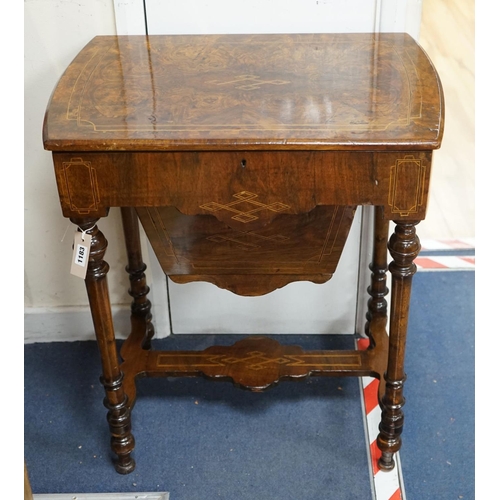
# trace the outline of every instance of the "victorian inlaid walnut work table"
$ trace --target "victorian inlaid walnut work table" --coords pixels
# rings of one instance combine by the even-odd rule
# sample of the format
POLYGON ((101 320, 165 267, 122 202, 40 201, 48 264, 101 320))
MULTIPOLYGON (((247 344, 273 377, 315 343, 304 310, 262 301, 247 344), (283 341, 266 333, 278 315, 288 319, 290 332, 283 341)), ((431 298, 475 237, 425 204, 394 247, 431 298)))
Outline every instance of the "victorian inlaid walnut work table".
POLYGON ((394 467, 393 455, 401 446, 405 345, 414 261, 420 247, 414 226, 425 217, 433 149, 439 148, 443 131, 443 96, 436 70, 416 42, 407 34, 311 34, 303 35, 97 36, 78 54, 59 81, 47 109, 43 133, 44 149, 51 150, 63 216, 70 218, 91 241, 85 281, 102 362, 102 381, 117 472, 128 473, 134 469, 131 411, 136 399, 135 379, 144 376, 199 376, 229 380, 252 391, 261 391, 284 379, 302 379, 308 376, 372 376, 380 379, 379 397, 382 414, 377 443, 381 451, 380 467, 386 471, 394 467), (154 331, 139 238, 139 220, 166 275, 179 284, 202 279, 241 295, 262 295, 301 279, 323 284, 333 276, 357 206, 375 205, 372 270, 365 330, 371 345, 366 351, 305 351, 298 346, 285 346, 264 337, 247 337, 230 347, 215 345, 203 351, 155 351, 150 348, 154 331), (131 333, 118 354, 106 281, 108 265, 103 259, 108 242, 95 223, 107 215, 110 207, 121 207, 132 295, 131 333), (391 309, 387 334, 386 269, 392 276, 391 309), (387 239, 390 220, 395 221, 395 232, 387 239), (387 246, 393 260, 387 268, 387 246))

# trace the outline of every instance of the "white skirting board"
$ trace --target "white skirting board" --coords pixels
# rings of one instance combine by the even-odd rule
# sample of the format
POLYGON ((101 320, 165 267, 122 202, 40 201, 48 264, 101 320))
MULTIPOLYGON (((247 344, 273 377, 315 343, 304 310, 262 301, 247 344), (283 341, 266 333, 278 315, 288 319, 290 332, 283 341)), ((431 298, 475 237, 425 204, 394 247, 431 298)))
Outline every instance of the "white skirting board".
MULTIPOLYGON (((24 316, 24 340, 25 344, 41 342, 62 342, 96 340, 89 306, 79 307, 39 308, 26 308, 24 316)), ((130 305, 125 305, 112 308, 116 339, 126 339, 130 332, 130 305)), ((161 338, 170 334, 168 329, 156 328, 155 338, 161 338), (167 331, 167 335, 161 334, 167 331)), ((154 322, 157 328, 158 320, 154 322)))
MULTIPOLYGON (((88 306, 75 307, 39 308, 26 308, 24 316, 24 337, 25 343, 48 342, 57 342, 78 341, 95 340, 95 335, 90 310, 88 306)), ((127 337, 130 332, 130 309, 127 305, 112 309, 115 328, 115 336, 119 339, 123 339, 127 337)))

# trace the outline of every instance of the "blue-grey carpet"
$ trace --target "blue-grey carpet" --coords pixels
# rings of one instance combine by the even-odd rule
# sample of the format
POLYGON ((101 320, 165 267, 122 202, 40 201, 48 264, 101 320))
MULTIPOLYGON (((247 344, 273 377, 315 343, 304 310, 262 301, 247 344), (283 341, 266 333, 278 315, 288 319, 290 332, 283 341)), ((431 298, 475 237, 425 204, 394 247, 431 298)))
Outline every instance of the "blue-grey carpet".
POLYGON ((414 289, 407 346, 406 369, 408 377, 405 387, 405 424, 401 457, 404 480, 408 500, 470 500, 474 499, 475 425, 474 415, 475 407, 475 346, 474 342, 475 326, 475 273, 471 271, 418 272, 414 278, 414 289))
MULTIPOLYGON (((34 493, 170 491, 172 500, 248 499, 271 500, 309 499, 320 500, 371 500, 371 491, 358 380, 354 378, 313 378, 303 382, 285 382, 264 393, 256 394, 236 389, 229 383, 192 379, 144 379, 139 382, 138 398, 133 414, 137 469, 127 477, 117 474, 110 463, 109 438, 102 399, 103 391, 98 381, 100 367, 96 344, 92 341, 25 345, 25 457, 34 493)), ((401 457, 407 500, 474 499, 474 272, 470 271, 419 272, 415 277, 408 340, 405 424, 401 457)), ((307 349, 330 348, 353 348, 352 336, 278 336, 281 342, 298 343, 307 349)), ((231 343, 240 336, 182 336, 156 341, 155 348, 201 348, 214 342, 231 343)))
MULTIPOLYGON (((229 383, 207 381, 203 379, 142 379, 139 383, 138 399, 133 412, 133 427, 136 440, 136 470, 128 476, 118 475, 110 463, 109 440, 102 399, 102 389, 97 380, 100 371, 96 345, 92 342, 30 344, 25 350, 25 456, 34 493, 154 491, 169 491, 172 500, 243 499, 369 499, 371 493, 358 381, 354 378, 333 379, 313 378, 303 382, 285 382, 263 393, 251 393, 235 388, 229 383)), ((242 337, 225 336, 182 336, 156 341, 155 348, 200 349, 214 342, 229 344, 242 337)), ((281 342, 299 343, 308 349, 353 348, 353 338, 344 336, 280 337, 281 342)))

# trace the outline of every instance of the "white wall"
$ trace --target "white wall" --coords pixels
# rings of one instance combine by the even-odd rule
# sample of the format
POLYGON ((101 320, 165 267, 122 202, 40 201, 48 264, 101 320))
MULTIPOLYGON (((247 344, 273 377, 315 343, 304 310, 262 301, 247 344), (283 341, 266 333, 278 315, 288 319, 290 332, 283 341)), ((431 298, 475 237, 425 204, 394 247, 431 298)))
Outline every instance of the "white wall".
MULTIPOLYGON (((390 32, 405 31, 418 40, 420 28, 422 0, 185 0, 179 1, 146 0, 148 34, 258 33, 354 32, 359 31, 390 32)), ((138 14, 142 0, 115 0, 117 11, 122 13, 119 20, 119 28, 125 25, 128 33, 142 33, 144 28, 142 19, 138 14), (121 8, 125 3, 127 8, 121 8)))
MULTIPOLYGON (((25 333, 28 338, 42 331, 45 338, 54 325, 42 326, 48 317, 39 315, 61 308, 69 308, 73 313, 74 335, 83 335, 91 328, 84 282, 69 274, 73 228, 68 226, 68 220, 62 217, 53 171, 51 153, 42 148, 42 125, 45 109, 53 89, 64 70, 81 48, 96 35, 116 34, 115 26, 113 0, 25 0, 24 6, 25 38, 25 84, 24 197, 24 286, 26 312, 25 333), (60 241, 68 227, 64 242, 60 241)), ((108 250, 106 258, 112 269, 109 282, 113 304, 118 305, 131 302, 127 294, 128 278, 124 271, 125 261, 120 222, 115 209, 108 218, 102 219, 100 226, 113 244, 108 250)))
MULTIPOLYGON (((25 341, 69 340, 93 338, 92 328, 84 283, 69 273, 73 227, 61 215, 50 152, 44 151, 42 144, 42 123, 45 109, 52 91, 63 71, 82 47, 94 36, 115 34, 115 6, 118 13, 117 22, 121 32, 143 33, 142 0, 25 0, 24 7, 25 30, 25 112, 24 233, 25 341), (130 7, 125 10, 119 8, 125 5, 130 7), (65 240, 61 241, 67 229, 65 240)), ((117 336, 122 337, 128 334, 128 277, 124 270, 126 263, 119 209, 112 209, 109 217, 101 219, 99 225, 110 242, 106 258, 110 265, 109 281, 111 301, 116 315, 117 336)), ((418 38, 420 20, 421 0, 373 0, 366 2, 374 18, 374 31, 406 31, 418 38)), ((327 11, 329 4, 341 4, 343 0, 310 0, 312 9, 327 11)), ((173 18, 182 19, 182 10, 186 5, 181 1, 172 1, 168 4, 174 7, 173 18)), ((200 0, 200 4, 209 6, 210 2, 200 0)), ((345 0, 346 8, 353 5, 345 0)), ((162 324, 158 330, 169 326, 162 324)), ((159 314, 155 314, 158 325, 159 314)), ((150 0, 152 5, 158 0, 150 0)), ((152 261, 150 269, 156 265, 152 261)))

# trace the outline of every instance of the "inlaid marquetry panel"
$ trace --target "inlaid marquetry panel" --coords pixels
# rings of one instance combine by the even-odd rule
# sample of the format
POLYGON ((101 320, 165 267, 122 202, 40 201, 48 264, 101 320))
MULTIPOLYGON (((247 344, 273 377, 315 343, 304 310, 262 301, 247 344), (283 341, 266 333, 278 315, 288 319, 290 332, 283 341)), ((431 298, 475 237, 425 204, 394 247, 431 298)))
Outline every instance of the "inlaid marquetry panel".
POLYGON ((225 211, 232 212, 230 219, 245 223, 258 220, 259 218, 259 212, 268 211, 278 213, 290 208, 287 204, 276 202, 269 204, 262 203, 258 200, 259 196, 257 194, 246 191, 243 191, 233 195, 234 200, 226 204, 211 202, 199 206, 208 212, 214 212, 225 211))
POLYGON ((373 149, 396 149, 412 142, 415 150, 439 147, 442 132, 441 113, 443 99, 434 69, 421 49, 408 34, 358 34, 311 34, 168 36, 133 37, 97 36, 83 49, 65 73, 54 93, 45 121, 44 140, 46 149, 67 151, 69 147, 79 150, 125 149, 130 150, 204 149, 222 149, 226 146, 243 149, 285 149, 305 145, 310 149, 358 149, 370 144, 373 149))
MULTIPOLYGON (((233 229, 212 215, 185 215, 172 207, 137 208, 137 212, 165 273, 169 275, 254 274, 302 275, 306 273, 331 275, 335 270, 347 237, 355 211, 354 206, 320 206, 305 214, 279 214, 271 223, 253 227, 247 231, 233 229)), ((268 207, 258 207, 264 210, 268 207)))
POLYGON ((107 153, 87 152, 76 155, 69 153, 53 153, 55 170, 63 213, 68 217, 78 216, 91 210, 96 216, 105 216, 109 207, 122 206, 147 207, 173 206, 186 215, 211 215, 234 230, 247 233, 271 224, 275 218, 289 214, 308 213, 319 205, 379 205, 385 207, 384 216, 388 219, 399 217, 421 219, 425 216, 432 159, 432 152, 410 151, 405 153, 385 152, 372 153, 337 151, 277 151, 269 152, 253 151, 225 152, 153 152, 107 153))
POLYGON ((289 378, 303 378, 317 372, 340 372, 344 370, 366 370, 367 366, 363 364, 362 353, 358 351, 304 351, 301 347, 294 345, 281 345, 278 341, 263 337, 249 337, 238 342, 233 346, 213 346, 201 352, 158 352, 154 358, 155 364, 149 369, 156 372, 163 371, 174 375, 176 371, 186 371, 203 373, 207 377, 232 379, 235 384, 253 390, 263 390, 277 383, 280 379, 289 378))
POLYGON ((414 157, 413 155, 407 155, 402 158, 397 160, 395 165, 391 167, 388 203, 391 209, 391 213, 396 214, 401 217, 407 217, 418 212, 424 201, 424 190, 426 174, 426 167, 422 160, 414 157), (412 188, 401 189, 399 183, 405 182, 407 186, 412 186, 412 188))
POLYGON ((85 161, 79 157, 75 157, 67 161, 62 163, 63 188, 66 192, 70 207, 74 211, 82 215, 97 211, 99 207, 100 198, 99 193, 95 168, 92 165, 92 161, 85 161))

